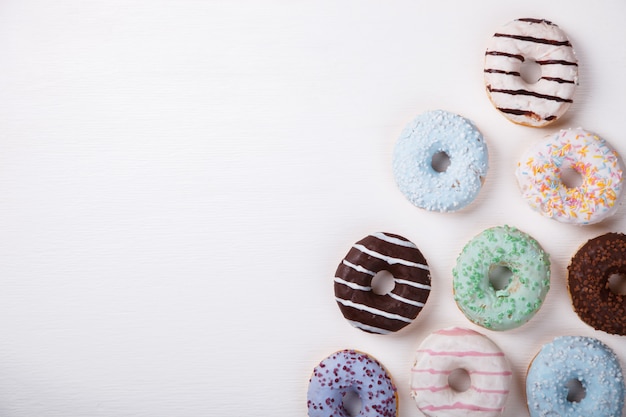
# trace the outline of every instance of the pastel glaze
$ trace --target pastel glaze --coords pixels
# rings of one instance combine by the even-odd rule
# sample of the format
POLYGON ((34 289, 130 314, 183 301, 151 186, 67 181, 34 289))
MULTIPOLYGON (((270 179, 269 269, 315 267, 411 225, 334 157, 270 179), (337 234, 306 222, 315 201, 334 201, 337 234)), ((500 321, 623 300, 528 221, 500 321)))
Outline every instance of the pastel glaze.
POLYGON ((592 133, 581 128, 572 128, 549 135, 529 148, 519 160, 516 175, 523 197, 532 209, 549 218, 565 223, 584 225, 598 223, 615 213, 622 192, 623 166, 617 153, 605 140, 592 133), (561 172, 570 167, 582 176, 582 184, 577 187, 567 188, 561 181, 561 172))
POLYGON ((578 65, 576 56, 567 35, 555 24, 544 19, 522 18, 508 23, 498 30, 491 39, 485 55, 484 79, 488 96, 498 111, 512 122, 534 127, 541 127, 553 122, 563 115, 573 102, 574 94, 578 81, 578 65), (539 65, 541 72, 540 78, 535 82, 524 81, 522 65, 530 62, 539 65))
POLYGON ((419 346, 414 364, 411 370, 411 395, 420 411, 428 417, 465 417, 469 416, 496 417, 502 414, 509 393, 512 376, 511 368, 503 353, 495 343, 485 336, 472 330, 458 327, 452 327, 439 330, 428 336, 419 346), (468 389, 459 393, 451 387, 448 380, 450 374, 458 368, 466 371, 471 381, 468 389))
POLYGON ((453 272, 453 282, 454 298, 458 306, 471 322, 491 330, 509 330, 520 326, 529 321, 540 308, 550 287, 550 263, 548 254, 543 250, 537 241, 527 234, 513 227, 504 225, 486 229, 466 244, 458 257, 453 272), (512 272, 508 284, 502 290, 496 290, 490 282, 490 271, 497 267, 506 267, 512 272))
POLYGON ((554 416, 567 417, 591 416, 596 417, 621 417, 624 403, 624 379, 618 359, 610 348, 596 338, 575 336, 562 336, 543 346, 529 368, 526 380, 527 403, 531 417, 550 417, 554 416), (567 385, 571 380, 579 380, 585 392, 584 398, 577 402, 568 400, 569 391, 567 385))
POLYGON ((309 383, 307 396, 308 417, 350 417, 343 404, 344 397, 350 393, 357 394, 361 401, 361 408, 358 417, 397 417, 397 390, 389 375, 378 361, 367 354, 353 350, 343 350, 332 354, 315 367, 309 383))
POLYGON ((410 202, 416 206, 430 211, 447 212, 459 210, 471 203, 479 193, 488 169, 488 150, 483 137, 471 121, 458 115, 441 110, 424 112, 405 127, 396 144, 393 154, 393 174, 400 190, 410 202), (439 172, 432 167, 433 156, 442 152, 448 156, 450 163, 445 172, 439 172))
POLYGON ((386 334, 397 331, 412 323, 421 311, 430 293, 430 269, 424 257, 415 244, 403 237, 395 234, 378 232, 365 237, 352 246, 336 270, 334 282, 335 299, 342 313, 351 325, 369 333, 386 334), (380 271, 387 271, 393 275, 394 285, 392 290, 385 294, 376 294, 372 287, 372 280, 380 271))

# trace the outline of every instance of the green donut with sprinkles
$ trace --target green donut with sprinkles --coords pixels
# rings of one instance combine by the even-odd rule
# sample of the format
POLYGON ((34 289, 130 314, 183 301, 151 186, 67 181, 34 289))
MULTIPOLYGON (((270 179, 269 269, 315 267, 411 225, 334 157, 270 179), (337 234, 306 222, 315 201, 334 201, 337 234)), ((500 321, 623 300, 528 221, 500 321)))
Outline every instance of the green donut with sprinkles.
POLYGON ((513 227, 504 225, 486 229, 467 243, 458 257, 456 265, 453 270, 453 282, 454 298, 459 308, 470 321, 487 329, 499 331, 512 329, 520 326, 529 321, 540 308, 550 287, 550 265, 549 256, 541 247, 537 241, 527 234, 513 227))

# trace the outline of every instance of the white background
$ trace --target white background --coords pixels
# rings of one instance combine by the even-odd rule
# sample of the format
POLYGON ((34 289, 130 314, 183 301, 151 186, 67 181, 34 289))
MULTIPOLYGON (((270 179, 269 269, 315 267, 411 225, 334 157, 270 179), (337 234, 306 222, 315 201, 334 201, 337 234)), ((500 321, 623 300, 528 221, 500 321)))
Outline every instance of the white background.
POLYGON ((626 338, 595 331, 580 321, 572 309, 566 287, 566 266, 580 244, 604 232, 626 230, 626 207, 601 225, 578 228, 542 218, 522 202, 513 173, 518 156, 534 141, 561 128, 580 126, 600 134, 625 156, 626 64, 626 4, 622 1, 543 1, 503 2, 399 1, 1 0, 0 5, 0 416, 306 416, 306 392, 312 367, 336 349, 355 348, 374 355, 389 369, 399 388, 401 417, 420 416, 409 395, 409 370, 416 347, 432 330, 458 324, 487 334, 505 351, 514 369, 514 384, 505 416, 527 416, 523 384, 528 363, 542 345, 563 334, 595 336, 611 346, 626 365, 626 338), (551 19, 567 32, 580 59, 580 83, 573 106, 559 123, 539 130, 512 124, 494 110, 483 89, 483 57, 488 40, 500 25, 520 16, 551 19), (535 237, 552 257, 552 288, 541 311, 524 327, 501 333, 476 328, 459 312, 452 298, 451 270, 463 244, 485 228, 503 224, 514 225, 535 237), (391 172, 391 152, 403 126, 419 113, 440 107, 472 119, 485 136, 490 152, 490 170, 479 198, 467 209, 453 214, 430 213, 413 207, 396 188, 391 172), (376 230, 401 234, 418 244, 432 267, 433 291, 418 320, 397 334, 376 337, 353 328, 345 321, 334 301, 333 278, 336 267, 353 242, 376 230))

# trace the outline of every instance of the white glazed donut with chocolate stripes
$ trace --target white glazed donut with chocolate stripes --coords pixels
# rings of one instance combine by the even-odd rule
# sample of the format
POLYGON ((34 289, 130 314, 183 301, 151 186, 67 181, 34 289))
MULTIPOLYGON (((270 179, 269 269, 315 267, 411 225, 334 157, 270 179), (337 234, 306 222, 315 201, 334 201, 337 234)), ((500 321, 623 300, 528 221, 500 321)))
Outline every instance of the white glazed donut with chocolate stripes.
POLYGON ((495 343, 485 336, 472 330, 458 327, 452 327, 439 330, 426 337, 417 350, 415 362, 411 370, 411 394, 421 412, 428 417, 465 417, 469 416, 496 417, 502 414, 509 393, 512 376, 511 368, 503 353, 495 343), (470 383, 468 389, 460 390, 451 387, 448 377, 457 370, 464 370, 469 377, 470 383))
POLYGON ((386 334, 397 331, 411 323, 421 311, 429 295, 431 287, 430 273, 426 260, 415 244, 401 236, 388 233, 374 233, 355 243, 338 266, 334 281, 335 299, 344 316, 353 326, 370 333, 386 334), (380 271, 387 271, 394 277, 394 288, 386 294, 376 294, 372 288, 372 280, 380 271))
POLYGON ((506 117, 514 123, 535 127, 541 127, 553 122, 563 115, 572 103, 576 86, 578 82, 578 62, 572 46, 567 36, 557 25, 544 19, 521 18, 504 25, 491 39, 486 52, 485 59, 484 77, 488 95, 494 106, 506 117), (522 64, 531 62, 538 64, 542 74, 537 82, 526 82, 523 77, 522 64))

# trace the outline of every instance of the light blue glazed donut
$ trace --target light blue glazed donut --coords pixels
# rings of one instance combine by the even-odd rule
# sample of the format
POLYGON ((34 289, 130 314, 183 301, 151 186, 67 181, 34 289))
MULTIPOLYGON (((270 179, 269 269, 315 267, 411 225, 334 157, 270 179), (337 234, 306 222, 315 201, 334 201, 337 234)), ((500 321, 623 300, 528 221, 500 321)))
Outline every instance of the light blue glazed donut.
POLYGON ((576 336, 562 336, 543 346, 533 361, 528 372, 526 382, 527 403, 531 417, 592 417, 621 417, 624 403, 624 379, 619 362, 612 350, 595 338, 576 336), (578 380, 584 391, 584 397, 578 401, 568 401, 569 390, 567 384, 578 380))
POLYGON ((458 115, 441 110, 424 112, 405 127, 396 144, 393 155, 393 174, 400 191, 416 206, 430 211, 447 212, 459 210, 473 201, 478 194, 488 170, 488 151, 483 137, 471 121, 458 115), (439 154, 445 154, 449 160, 449 166, 443 170, 433 168, 433 157, 439 154))

